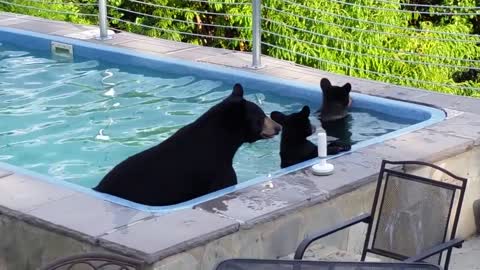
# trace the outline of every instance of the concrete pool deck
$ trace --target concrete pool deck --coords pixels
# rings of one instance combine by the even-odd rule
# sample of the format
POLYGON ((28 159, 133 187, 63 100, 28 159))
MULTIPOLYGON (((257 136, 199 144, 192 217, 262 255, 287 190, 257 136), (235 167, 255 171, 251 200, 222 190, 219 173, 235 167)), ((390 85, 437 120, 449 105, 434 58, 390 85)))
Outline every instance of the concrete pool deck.
MULTIPOLYGON (((266 68, 249 71, 318 85, 321 77, 327 77, 335 84, 351 83, 354 91, 366 94, 431 104, 442 108, 449 113, 446 120, 423 129, 364 148, 332 160, 337 172, 327 177, 315 177, 306 169, 274 179, 268 184, 262 183, 198 205, 193 209, 182 210, 163 215, 144 212, 110 203, 60 186, 36 180, 24 175, 0 168, 0 236, 0 269, 30 269, 58 257, 89 251, 103 251, 123 254, 142 259, 151 264, 150 269, 209 269, 222 258, 239 257, 274 258, 288 255, 306 234, 370 210, 371 183, 376 179, 381 159, 402 160, 406 159, 439 162, 455 173, 469 178, 469 186, 475 189, 465 201, 459 235, 470 236, 475 230, 471 203, 480 197, 479 169, 480 152, 477 148, 480 141, 480 100, 397 86, 332 74, 264 56, 262 62, 266 68), (31 256, 22 261, 21 256, 31 256)), ((114 35, 113 39, 105 41, 90 39, 89 32, 96 27, 74 25, 20 15, 0 13, 0 26, 83 39, 88 41, 136 50, 158 56, 165 56, 243 69, 250 64, 251 54, 169 41, 122 32, 114 35)), ((346 249, 354 249, 348 234, 340 237, 346 249)))

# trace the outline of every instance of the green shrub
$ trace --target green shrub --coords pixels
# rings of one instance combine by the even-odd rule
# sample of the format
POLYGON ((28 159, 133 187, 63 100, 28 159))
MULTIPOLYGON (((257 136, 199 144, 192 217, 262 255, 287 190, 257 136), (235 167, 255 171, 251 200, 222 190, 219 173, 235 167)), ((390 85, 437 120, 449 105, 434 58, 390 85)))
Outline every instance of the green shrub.
POLYGON ((0 11, 3 11, 20 14, 25 14, 33 16, 41 17, 53 20, 64 21, 81 24, 96 24, 98 20, 96 15, 99 9, 94 5, 89 5, 98 2, 95 0, 80 0, 65 1, 57 0, 8 0, 6 1, 2 0, 0 3, 0 11))

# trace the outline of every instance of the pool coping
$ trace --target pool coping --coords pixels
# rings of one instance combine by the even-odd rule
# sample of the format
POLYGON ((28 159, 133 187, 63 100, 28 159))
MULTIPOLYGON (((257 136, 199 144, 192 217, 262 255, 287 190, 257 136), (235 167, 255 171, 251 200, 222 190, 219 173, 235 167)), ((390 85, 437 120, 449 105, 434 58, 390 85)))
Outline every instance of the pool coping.
MULTIPOLYGON (((480 108, 478 99, 443 94, 332 74, 263 56, 265 68, 248 71, 275 76, 284 79, 318 84, 319 77, 327 77, 335 84, 351 83, 354 90, 362 89, 361 93, 377 96, 429 104, 442 108, 447 112, 447 119, 436 124, 356 151, 330 160, 336 167, 334 175, 323 177, 313 176, 308 169, 281 176, 273 182, 260 183, 207 202, 196 205, 193 209, 186 209, 166 214, 147 213, 94 198, 77 192, 72 194, 68 189, 31 180, 28 176, 0 168, 0 193, 9 195, 0 197, 0 213, 117 252, 153 262, 184 250, 190 249, 226 235, 261 224, 306 207, 325 202, 375 180, 381 159, 405 159, 434 161, 461 153, 479 144, 480 134, 480 108), (37 183, 39 192, 31 189, 31 183, 37 183), (96 228, 90 228, 93 220, 96 228), (352 173, 358 179, 351 179, 352 173), (30 203, 23 203, 27 198, 30 203)), ((250 60, 249 54, 167 41, 126 33, 119 33, 111 40, 103 42, 111 45, 143 51, 148 54, 163 55, 235 68, 243 70, 250 60)), ((65 35, 95 28, 56 22, 20 15, 0 13, 0 25, 18 29, 33 30, 28 25, 36 25, 36 31, 48 34, 65 35), (54 29, 48 29, 47 25, 57 25, 54 29), (42 22, 45 27, 38 27, 42 22)), ((84 40, 88 42, 101 42, 96 40, 84 40)))

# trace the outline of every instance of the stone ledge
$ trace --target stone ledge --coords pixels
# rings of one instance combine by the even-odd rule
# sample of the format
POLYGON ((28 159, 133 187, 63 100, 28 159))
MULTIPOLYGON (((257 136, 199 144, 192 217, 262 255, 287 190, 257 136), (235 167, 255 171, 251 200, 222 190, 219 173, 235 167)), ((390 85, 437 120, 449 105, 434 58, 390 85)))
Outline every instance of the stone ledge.
POLYGON ((226 235, 231 234, 239 230, 239 223, 230 219, 220 217, 216 215, 199 210, 191 209, 185 209, 141 221, 103 236, 99 238, 99 245, 103 247, 116 250, 125 253, 143 257, 148 262, 153 262, 180 252, 199 246, 226 235))
POLYGON ((48 230, 48 231, 58 233, 59 235, 63 235, 67 237, 70 237, 89 244, 96 245, 97 241, 96 237, 89 236, 70 228, 54 224, 39 218, 36 218, 28 214, 13 210, 0 206, 0 215, 3 215, 26 223, 40 228, 48 230))

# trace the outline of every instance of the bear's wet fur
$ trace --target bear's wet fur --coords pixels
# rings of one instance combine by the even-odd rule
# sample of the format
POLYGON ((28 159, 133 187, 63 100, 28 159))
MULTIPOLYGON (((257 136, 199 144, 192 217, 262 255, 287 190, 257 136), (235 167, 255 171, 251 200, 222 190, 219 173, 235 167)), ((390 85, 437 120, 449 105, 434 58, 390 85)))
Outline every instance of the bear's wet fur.
MULTIPOLYGON (((352 134, 351 129, 353 120, 349 112, 352 102, 350 94, 352 88, 350 83, 347 83, 342 86, 334 86, 326 77, 320 80, 320 85, 323 95, 322 107, 317 112, 318 118, 322 125, 322 127, 326 132, 328 136, 333 137, 337 139, 336 143, 338 147, 338 151, 340 152, 346 149, 350 149, 352 142, 351 138, 352 134)), ((334 145, 330 145, 331 151, 334 151, 334 145)))
POLYGON ((232 93, 222 101, 215 105, 193 122, 183 127, 166 140, 155 146, 132 156, 115 166, 93 190, 113 195, 138 203, 153 206, 162 206, 180 203, 237 184, 237 177, 232 165, 233 157, 240 146, 244 143, 252 143, 258 140, 272 138, 280 132, 281 126, 269 118, 258 105, 244 99, 242 85, 235 84, 232 93))
POLYGON ((319 120, 323 122, 329 122, 339 120, 345 118, 348 114, 348 110, 350 106, 352 101, 350 95, 351 88, 351 84, 347 83, 342 86, 333 86, 328 79, 324 78, 320 81, 320 85, 323 95, 322 108, 318 110, 319 114, 319 120))
MULTIPOLYGON (((310 114, 310 110, 308 106, 304 106, 301 111, 286 115, 277 111, 271 112, 271 118, 282 126, 281 140, 280 145, 280 153, 281 163, 280 167, 283 168, 315 158, 318 156, 318 151, 317 146, 309 140, 307 138, 315 132, 316 128, 311 123, 309 119, 310 114)), ((337 141, 335 141, 328 144, 327 149, 327 155, 333 155, 343 151, 347 151, 350 150, 350 146, 337 141)))

